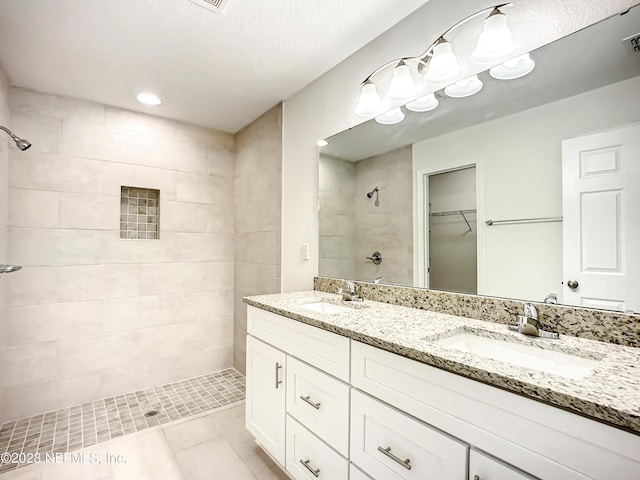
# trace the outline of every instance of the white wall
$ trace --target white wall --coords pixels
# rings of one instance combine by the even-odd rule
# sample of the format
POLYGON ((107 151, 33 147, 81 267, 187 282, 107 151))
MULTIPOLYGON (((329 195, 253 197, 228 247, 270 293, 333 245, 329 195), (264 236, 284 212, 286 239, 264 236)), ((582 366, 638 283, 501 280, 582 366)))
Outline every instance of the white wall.
MULTIPOLYGON (((318 224, 317 219, 318 173, 318 155, 316 141, 362 122, 353 112, 359 92, 359 84, 367 75, 381 64, 404 55, 421 53, 431 41, 456 22, 479 8, 475 0, 430 0, 427 4, 286 101, 284 105, 282 267, 283 291, 311 289, 318 266, 318 224), (299 246, 304 242, 311 242, 311 258, 308 262, 301 259, 299 246)), ((530 0, 519 2, 510 15, 509 23, 525 32, 517 39, 523 51, 531 50, 627 8, 637 2, 628 0, 614 0, 607 2, 596 0, 568 0, 562 2, 562 17, 557 16, 558 2, 554 0, 530 0)))
POLYGON ((4 356, 4 417, 14 418, 214 371, 232 366, 234 262, 233 228, 234 135, 97 104, 20 89, 10 89, 11 126, 34 145, 27 151, 10 150, 9 249, 11 262, 24 265, 24 270, 1 279, 9 288, 4 356), (119 240, 120 186, 160 189, 160 240, 119 240))
POLYGON ((458 162, 462 159, 481 158, 483 172, 483 184, 480 210, 485 216, 478 218, 479 235, 483 235, 484 252, 479 253, 484 257, 480 294, 513 298, 531 298, 541 300, 550 292, 562 293, 562 223, 555 223, 496 226, 488 227, 483 222, 488 219, 506 219, 562 216, 561 143, 563 139, 640 121, 640 76, 631 79, 421 142, 414 144, 414 176, 434 163, 458 162))
MULTIPOLYGON (((7 253, 8 200, 8 142, 12 140, 4 132, 0 132, 0 264, 10 263, 7 253)), ((0 125, 11 128, 9 114, 8 95, 9 85, 8 80, 0 67, 0 125)), ((0 275, 0 352, 2 351, 6 341, 5 325, 6 319, 6 300, 7 284, 6 279, 7 275, 0 275)), ((3 356, 0 354, 0 424, 3 420, 4 414, 2 396, 3 387, 4 365, 3 356)))

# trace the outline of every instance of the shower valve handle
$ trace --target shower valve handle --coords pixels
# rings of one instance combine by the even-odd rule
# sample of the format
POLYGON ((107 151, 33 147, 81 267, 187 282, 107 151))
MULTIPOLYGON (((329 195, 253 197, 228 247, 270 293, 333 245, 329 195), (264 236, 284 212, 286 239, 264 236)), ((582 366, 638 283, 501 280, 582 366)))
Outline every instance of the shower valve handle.
POLYGON ((372 255, 372 256, 365 257, 367 258, 365 259, 371 260, 376 265, 380 265, 378 264, 382 263, 382 256, 380 252, 378 251, 374 251, 372 255))

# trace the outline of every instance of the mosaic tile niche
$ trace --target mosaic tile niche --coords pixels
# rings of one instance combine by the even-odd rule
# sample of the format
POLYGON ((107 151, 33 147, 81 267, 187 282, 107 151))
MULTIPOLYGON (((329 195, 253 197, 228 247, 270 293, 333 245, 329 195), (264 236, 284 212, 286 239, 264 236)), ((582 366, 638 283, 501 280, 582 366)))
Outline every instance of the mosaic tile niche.
POLYGON ((121 191, 120 216, 120 239, 159 239, 159 203, 160 191, 152 189, 122 186, 121 191))

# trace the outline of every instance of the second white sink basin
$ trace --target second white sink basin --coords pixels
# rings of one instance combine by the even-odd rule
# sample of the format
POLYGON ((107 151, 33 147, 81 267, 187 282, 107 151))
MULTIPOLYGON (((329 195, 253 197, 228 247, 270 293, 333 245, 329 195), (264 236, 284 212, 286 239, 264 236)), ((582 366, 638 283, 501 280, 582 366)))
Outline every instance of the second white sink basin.
POLYGON ((316 302, 307 304, 299 305, 299 307, 310 311, 327 314, 335 314, 342 313, 350 311, 349 308, 325 302, 316 302))
POLYGON ((527 345, 485 337, 470 333, 460 333, 438 340, 435 344, 460 351, 474 354, 481 357, 493 359, 513 365, 541 371, 571 379, 578 380, 583 378, 590 374, 599 362, 599 360, 585 358, 561 352, 548 350, 527 345))

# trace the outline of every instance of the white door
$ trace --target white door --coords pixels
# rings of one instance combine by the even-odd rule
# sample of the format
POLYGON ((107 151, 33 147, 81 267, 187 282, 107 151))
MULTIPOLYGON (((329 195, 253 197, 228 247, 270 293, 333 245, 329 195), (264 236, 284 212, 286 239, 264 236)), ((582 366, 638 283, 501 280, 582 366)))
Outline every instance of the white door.
POLYGON ((472 449, 469 456, 469 475, 468 480, 534 480, 534 477, 528 475, 493 458, 472 449))
POLYGON ((640 123, 617 129, 562 141, 563 174, 563 303, 603 309, 640 311, 640 123))
POLYGON ((269 452, 283 467, 285 463, 285 387, 284 383, 286 355, 273 347, 250 336, 247 336, 246 363, 246 427, 253 435, 261 446, 269 452))

